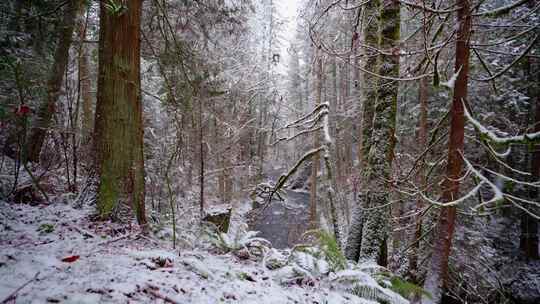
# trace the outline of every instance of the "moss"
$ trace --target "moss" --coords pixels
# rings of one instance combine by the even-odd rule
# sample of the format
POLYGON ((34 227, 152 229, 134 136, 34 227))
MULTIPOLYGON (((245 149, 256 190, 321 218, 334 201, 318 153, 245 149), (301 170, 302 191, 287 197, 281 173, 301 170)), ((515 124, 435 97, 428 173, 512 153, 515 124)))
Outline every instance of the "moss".
POLYGON ((140 63, 139 58, 140 46, 137 42, 140 34, 138 30, 140 23, 141 1, 129 1, 129 9, 124 12, 126 18, 112 18, 107 11, 101 10, 101 35, 99 51, 99 66, 98 95, 96 107, 95 138, 98 171, 100 178, 98 197, 98 211, 102 218, 109 218, 116 208, 119 201, 130 203, 139 223, 146 225, 145 210, 144 170, 143 147, 142 108, 140 92, 140 63))
POLYGON ((43 223, 45 224, 41 224, 37 230, 39 232, 46 234, 54 232, 55 228, 56 227, 52 224, 48 223, 43 223))
POLYGON ((101 176, 98 194, 98 198, 97 202, 99 215, 103 219, 109 218, 116 206, 119 196, 118 194, 117 183, 114 178, 110 177, 111 176, 103 171, 101 176))
MULTIPOLYGON (((376 81, 373 91, 368 96, 373 102, 369 111, 374 111, 368 125, 364 124, 363 128, 371 128, 370 138, 363 138, 368 145, 364 145, 364 151, 368 152, 365 166, 364 181, 364 186, 367 191, 364 196, 364 207, 369 209, 364 211, 363 217, 364 219, 360 255, 360 259, 366 261, 386 261, 386 241, 390 232, 390 209, 387 205, 390 185, 385 181, 391 179, 393 157, 394 153, 397 106, 398 82, 393 80, 385 79, 373 80, 376 81), (378 178, 372 178, 371 172, 376 172, 378 178)), ((374 7, 378 15, 377 48, 393 50, 399 47, 400 27, 399 2, 382 5, 378 1, 374 7)), ((378 54, 375 73, 393 77, 399 77, 399 55, 386 55, 378 54)), ((371 34, 366 37, 366 41, 373 38, 371 34)), ((367 132, 363 132, 365 137, 367 132)))

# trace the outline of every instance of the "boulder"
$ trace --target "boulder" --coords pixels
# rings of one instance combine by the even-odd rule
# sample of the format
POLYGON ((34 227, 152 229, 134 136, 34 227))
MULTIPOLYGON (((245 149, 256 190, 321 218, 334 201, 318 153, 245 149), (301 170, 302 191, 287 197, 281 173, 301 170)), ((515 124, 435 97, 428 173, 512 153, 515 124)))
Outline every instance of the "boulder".
POLYGON ((203 221, 208 222, 214 224, 218 228, 220 232, 227 233, 229 228, 230 221, 232 210, 231 206, 226 208, 217 209, 213 209, 209 210, 203 218, 203 221))

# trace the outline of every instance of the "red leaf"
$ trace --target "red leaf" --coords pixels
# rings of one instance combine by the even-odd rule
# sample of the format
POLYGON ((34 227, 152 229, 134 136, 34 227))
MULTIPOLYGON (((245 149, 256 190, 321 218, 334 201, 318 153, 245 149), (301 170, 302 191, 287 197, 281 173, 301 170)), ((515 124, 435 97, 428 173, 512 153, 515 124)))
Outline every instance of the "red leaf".
POLYGON ((69 256, 62 259, 60 260, 63 262, 71 263, 74 262, 79 259, 80 256, 78 255, 72 255, 74 256, 69 256))
POLYGON ((29 114, 31 110, 29 106, 25 104, 21 104, 15 111, 15 113, 19 116, 24 116, 29 114))

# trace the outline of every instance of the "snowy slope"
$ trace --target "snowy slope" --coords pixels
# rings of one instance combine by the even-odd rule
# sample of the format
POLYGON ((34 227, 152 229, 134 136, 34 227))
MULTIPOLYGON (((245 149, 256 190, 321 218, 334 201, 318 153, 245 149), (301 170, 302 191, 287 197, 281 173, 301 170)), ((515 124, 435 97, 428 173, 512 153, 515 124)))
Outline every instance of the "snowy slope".
POLYGON ((203 250, 171 250, 170 244, 141 235, 135 226, 122 226, 117 224, 96 222, 89 220, 93 208, 76 209, 64 204, 44 206, 13 205, 0 201, 0 301, 4 300, 20 287, 24 286, 8 303, 231 303, 375 303, 336 289, 322 280, 303 285, 281 284, 280 269, 271 271, 263 267, 261 262, 241 259, 232 254, 220 255, 203 250))

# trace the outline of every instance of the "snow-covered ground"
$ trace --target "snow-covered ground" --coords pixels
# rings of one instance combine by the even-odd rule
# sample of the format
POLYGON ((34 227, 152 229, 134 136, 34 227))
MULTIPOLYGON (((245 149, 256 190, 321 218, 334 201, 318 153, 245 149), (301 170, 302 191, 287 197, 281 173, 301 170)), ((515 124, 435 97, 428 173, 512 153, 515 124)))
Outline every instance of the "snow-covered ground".
POLYGON ((233 254, 219 254, 211 250, 195 249, 171 249, 171 243, 142 235, 135 225, 130 226, 90 220, 93 208, 87 207, 76 209, 67 204, 60 203, 35 206, 0 202, 0 304, 11 296, 8 303, 235 303, 374 303, 346 292, 323 280, 313 280, 308 284, 283 283, 283 268, 269 271, 260 260, 246 259, 233 254))

